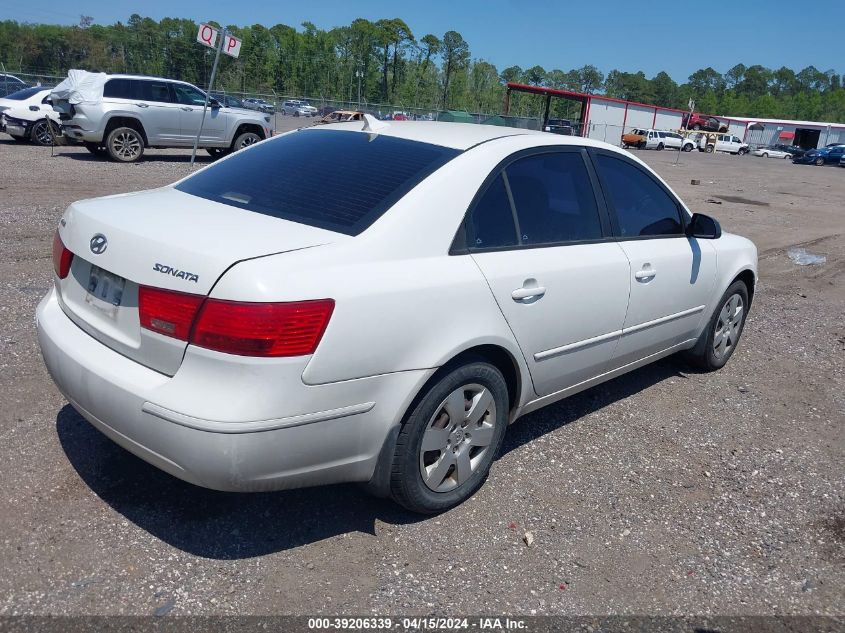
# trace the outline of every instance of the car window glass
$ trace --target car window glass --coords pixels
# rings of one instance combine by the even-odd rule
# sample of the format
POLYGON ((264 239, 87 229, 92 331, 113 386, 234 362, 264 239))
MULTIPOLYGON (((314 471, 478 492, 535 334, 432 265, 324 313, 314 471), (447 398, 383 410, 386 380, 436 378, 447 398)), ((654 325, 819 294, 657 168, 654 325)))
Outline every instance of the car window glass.
POLYGON ((308 129, 263 142, 194 174, 175 186, 179 191, 248 211, 351 235, 358 235, 373 223, 414 187, 461 152, 456 149, 384 135, 371 135, 348 131, 308 129))
POLYGON ((500 173, 490 184, 471 212, 469 220, 470 240, 470 245, 476 248, 489 248, 511 246, 515 246, 518 242, 513 214, 504 183, 503 177, 500 173))
POLYGON ((521 243, 525 245, 545 244, 598 239, 602 238, 601 224, 592 184, 580 152, 557 152, 526 157, 511 164, 505 170, 516 210, 521 243))
POLYGON ((175 94, 177 103, 188 105, 205 105, 205 95, 200 91, 192 86, 181 84, 173 84, 175 94))
POLYGON ((129 79, 109 79, 104 86, 103 95, 106 98, 116 98, 131 99, 132 97, 130 83, 129 79))
POLYGON ((133 88, 133 97, 144 101, 148 101, 170 103, 171 101, 169 87, 167 82, 160 81, 140 80, 132 80, 133 88))
POLYGON ((606 195, 616 212, 622 237, 633 237, 682 234, 682 227, 677 203, 655 180, 637 167, 625 161, 601 153, 597 158, 597 166, 601 174, 606 195))

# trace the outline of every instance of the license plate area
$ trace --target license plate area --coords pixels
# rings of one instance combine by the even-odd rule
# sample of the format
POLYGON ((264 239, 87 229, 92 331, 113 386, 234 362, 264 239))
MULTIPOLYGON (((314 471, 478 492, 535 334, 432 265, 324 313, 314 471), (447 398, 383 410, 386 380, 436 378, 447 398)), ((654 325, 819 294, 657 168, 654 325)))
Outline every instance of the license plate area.
POLYGON ((90 270, 85 302, 114 319, 122 302, 126 279, 93 265, 90 270))

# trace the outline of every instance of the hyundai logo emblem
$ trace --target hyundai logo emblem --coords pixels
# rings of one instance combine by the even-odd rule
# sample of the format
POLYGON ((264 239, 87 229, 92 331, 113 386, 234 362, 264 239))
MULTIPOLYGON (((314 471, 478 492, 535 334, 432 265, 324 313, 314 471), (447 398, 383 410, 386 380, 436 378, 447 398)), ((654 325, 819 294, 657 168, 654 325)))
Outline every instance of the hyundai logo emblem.
POLYGON ((103 234, 99 233, 93 236, 90 241, 90 249, 93 253, 98 255, 103 253, 107 248, 107 238, 103 234))

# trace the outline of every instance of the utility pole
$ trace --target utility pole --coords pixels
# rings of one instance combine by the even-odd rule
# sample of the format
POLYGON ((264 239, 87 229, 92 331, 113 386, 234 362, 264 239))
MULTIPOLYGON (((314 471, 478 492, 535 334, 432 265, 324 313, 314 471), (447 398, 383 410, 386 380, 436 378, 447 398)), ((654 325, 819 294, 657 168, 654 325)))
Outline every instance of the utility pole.
POLYGON ((355 75, 358 81, 358 108, 361 109, 361 81, 363 76, 363 72, 361 69, 360 61, 359 65, 356 70, 355 75))

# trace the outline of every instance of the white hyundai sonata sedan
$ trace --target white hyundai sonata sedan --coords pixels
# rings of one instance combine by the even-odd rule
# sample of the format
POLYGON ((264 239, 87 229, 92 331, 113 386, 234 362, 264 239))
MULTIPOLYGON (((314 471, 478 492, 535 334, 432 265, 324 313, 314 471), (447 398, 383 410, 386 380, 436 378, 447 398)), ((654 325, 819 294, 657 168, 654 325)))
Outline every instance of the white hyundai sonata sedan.
POLYGON ((361 482, 416 512, 434 513, 455 505, 474 493, 484 481, 510 423, 529 412, 682 349, 705 370, 720 369, 735 351, 755 290, 757 248, 749 240, 722 232, 713 218, 691 213, 660 177, 628 152, 591 140, 491 126, 422 122, 371 125, 369 120, 290 132, 223 159, 169 187, 73 203, 62 217, 54 241, 55 284, 37 309, 38 336, 46 365, 62 393, 89 422, 121 446, 172 475, 201 486, 227 491, 256 491, 341 482, 361 482))

